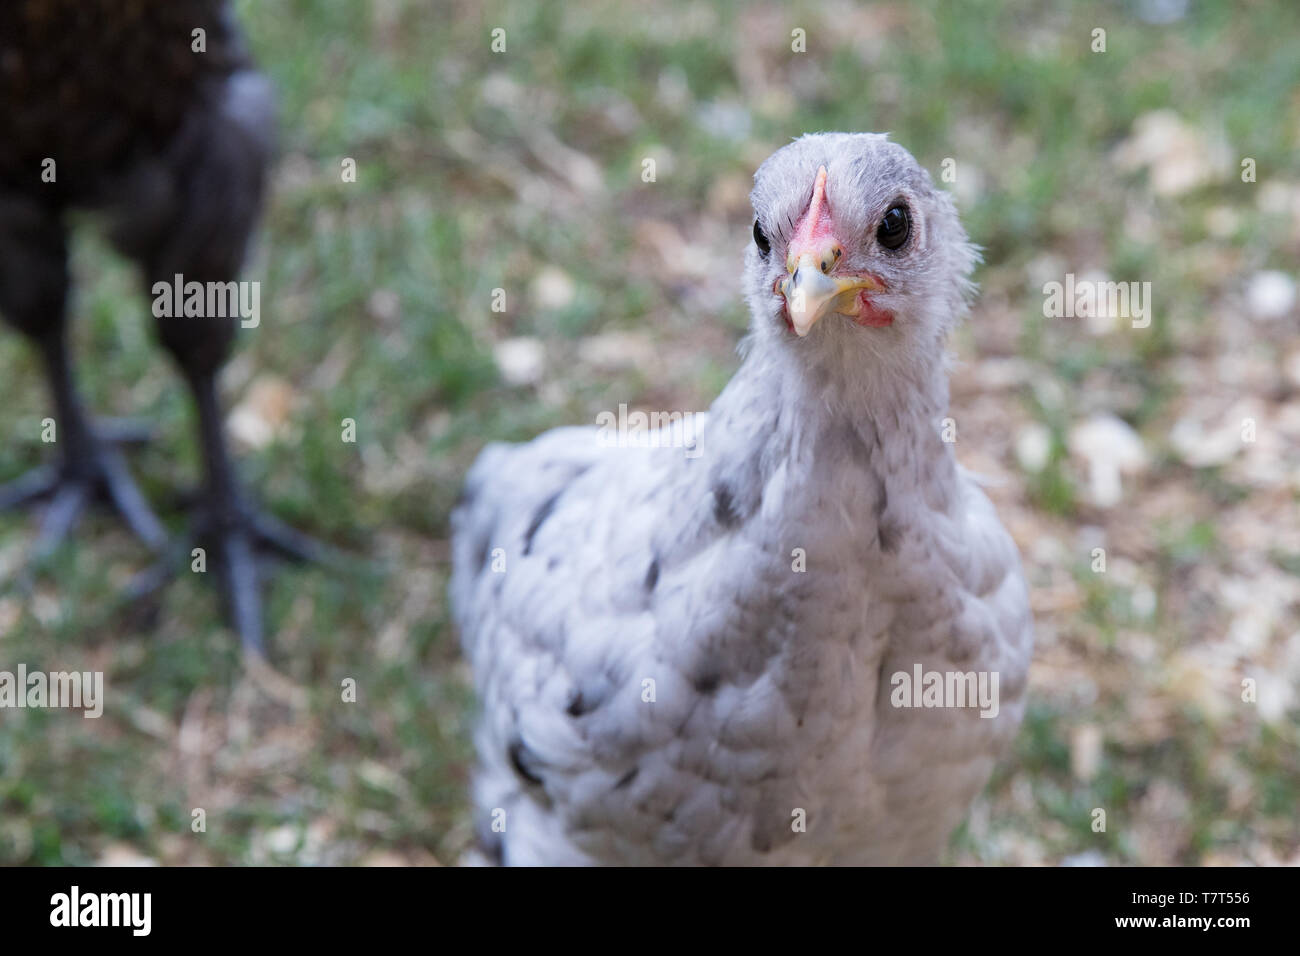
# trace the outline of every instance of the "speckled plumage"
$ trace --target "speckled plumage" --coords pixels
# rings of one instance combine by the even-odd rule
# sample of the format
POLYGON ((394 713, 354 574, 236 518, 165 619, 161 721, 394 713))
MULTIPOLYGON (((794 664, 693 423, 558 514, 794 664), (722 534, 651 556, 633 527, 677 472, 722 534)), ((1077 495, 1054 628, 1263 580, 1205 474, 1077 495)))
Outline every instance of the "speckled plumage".
POLYGON ((454 520, 452 600, 481 701, 474 814, 485 844, 506 863, 894 864, 935 862, 1020 722, 1033 628, 1017 552, 982 491, 961 469, 939 432, 948 407, 944 338, 963 311, 974 257, 950 201, 904 149, 875 134, 806 136, 774 154, 755 175, 754 208, 773 249, 766 258, 750 244, 743 279, 753 318, 743 363, 699 429, 697 458, 678 448, 605 448, 592 428, 557 429, 524 446, 490 445, 473 468, 454 520), (860 237, 845 247, 846 265, 883 276, 890 290, 878 299, 897 319, 887 328, 864 328, 831 314, 802 339, 787 332, 772 285, 784 272, 785 247, 821 164, 829 168, 827 198, 840 233, 860 237), (905 709, 890 705, 891 676, 919 663, 928 671, 996 671, 1000 678, 1000 714, 989 720, 971 708, 905 709), (899 254, 878 248, 871 237, 887 205, 901 197, 913 208, 914 241, 899 254))

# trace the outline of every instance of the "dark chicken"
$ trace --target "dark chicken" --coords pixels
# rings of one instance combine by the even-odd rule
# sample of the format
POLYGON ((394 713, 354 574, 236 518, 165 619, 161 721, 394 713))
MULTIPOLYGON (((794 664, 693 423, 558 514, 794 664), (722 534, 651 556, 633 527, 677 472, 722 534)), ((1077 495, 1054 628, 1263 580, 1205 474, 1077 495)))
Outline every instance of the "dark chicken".
MULTIPOLYGON (((85 208, 100 213, 116 248, 140 267, 145 294, 159 281, 227 282, 237 279, 263 200, 274 131, 272 89, 250 59, 226 0, 3 0, 0 4, 0 115, 5 133, 0 139, 0 315, 32 341, 44 365, 54 399, 58 459, 0 489, 0 510, 47 502, 36 550, 46 551, 68 535, 91 500, 104 499, 118 511, 136 535, 156 551, 163 551, 168 536, 128 473, 119 446, 138 436, 94 423, 77 396, 68 347, 68 210, 85 208)), ((262 650, 262 626, 256 556, 263 547, 302 557, 313 553, 313 543, 250 507, 239 490, 224 436, 215 379, 232 346, 238 316, 159 318, 158 335, 179 366, 196 402, 204 463, 204 483, 193 530, 220 582, 230 621, 249 650, 262 650)))

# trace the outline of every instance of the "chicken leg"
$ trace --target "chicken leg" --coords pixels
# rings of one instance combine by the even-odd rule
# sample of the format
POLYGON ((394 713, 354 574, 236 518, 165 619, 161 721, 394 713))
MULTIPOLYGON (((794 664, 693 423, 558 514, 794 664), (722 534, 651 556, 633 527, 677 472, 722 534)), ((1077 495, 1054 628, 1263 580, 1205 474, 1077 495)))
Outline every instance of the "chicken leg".
POLYGON ((91 501, 99 498, 113 506, 140 540, 157 552, 166 543, 165 529, 133 482, 119 447, 144 441, 148 435, 141 429, 111 425, 94 426, 89 422, 74 386, 68 353, 65 322, 59 321, 48 329, 39 342, 56 409, 56 442, 61 450, 58 464, 41 466, 0 488, 0 510, 8 510, 48 501, 35 549, 37 556, 48 554, 68 536, 91 501))

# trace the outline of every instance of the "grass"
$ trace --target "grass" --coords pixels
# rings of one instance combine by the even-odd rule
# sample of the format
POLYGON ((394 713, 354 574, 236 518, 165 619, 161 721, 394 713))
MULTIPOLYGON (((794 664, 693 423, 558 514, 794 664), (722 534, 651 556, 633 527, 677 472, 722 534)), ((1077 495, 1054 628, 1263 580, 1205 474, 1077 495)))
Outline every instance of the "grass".
MULTIPOLYGON (((232 406, 271 382, 293 398, 271 441, 241 451, 242 473, 276 514, 371 561, 373 572, 345 579, 317 569, 283 569, 266 592, 274 662, 284 682, 245 671, 204 581, 183 576, 150 621, 134 620, 117 595, 147 558, 110 518, 95 517, 25 585, 16 572, 35 526, 24 516, 0 519, 0 665, 104 670, 110 698, 103 720, 21 710, 0 716, 0 863, 84 863, 130 855, 188 863, 455 862, 469 841, 465 796, 473 705, 445 606, 447 516, 465 469, 486 440, 517 440, 617 405, 703 409, 731 374, 745 317, 735 280, 750 221, 745 194, 755 164, 793 135, 826 128, 890 130, 934 174, 952 156, 965 223, 984 251, 981 304, 954 344, 973 375, 955 384, 956 414, 990 408, 990 426, 962 426, 961 456, 1006 445, 1007 428, 1040 420, 1054 435, 1048 467, 1024 476, 1009 450, 998 458, 1009 483, 997 502, 1012 521, 1035 587, 1041 644, 1025 731, 952 851, 958 862, 1058 861, 1096 849, 1109 863, 1287 860, 1300 850, 1296 712, 1271 722, 1237 706, 1224 715, 1167 677, 1179 653, 1222 643, 1233 619, 1219 586, 1256 566, 1221 531, 1296 498, 1162 457, 1113 513, 1095 510, 1066 442, 1070 427, 1093 410, 1119 414, 1155 448, 1195 395, 1181 376, 1190 361, 1212 386, 1217 354, 1256 334, 1270 361, 1296 343, 1292 330, 1221 325, 1246 271, 1293 268, 1300 242, 1295 222, 1258 199, 1266 184, 1300 182, 1299 10, 1288 4, 1201 2, 1171 26, 1137 21, 1131 4, 956 3, 856 6, 673 3, 651 14, 604 3, 569 5, 265 0, 238 4, 255 53, 281 96, 281 152, 263 232, 246 277, 262 281, 263 325, 243 333, 224 382, 232 406), (1173 198, 1154 194, 1144 171, 1117 172, 1111 158, 1143 115, 1167 109, 1258 164, 1258 184, 1227 175, 1173 198), (1075 323, 1044 319, 1034 273, 1046 256, 1065 270, 1150 281, 1160 299, 1151 330, 1088 335, 1075 323), (512 385, 493 357, 503 339, 537 338, 546 356, 541 378, 512 385), (1129 581, 1092 574, 1074 536, 1092 526, 1135 568, 1129 581), (634 335, 651 361, 595 362, 583 346, 612 332, 634 335), (1096 773, 1084 779, 1070 757, 1072 734, 1099 725, 1104 742, 1096 773), (1004 392, 979 386, 985 367, 1012 358, 1029 371, 1004 392), (664 255, 683 241, 705 258, 710 274, 691 273, 664 255), (1153 618, 1134 613, 1133 591, 1145 585, 1158 596, 1153 618), (1238 222, 1228 233, 1206 230, 1207 216, 1225 208, 1238 222), (1107 807, 1109 831, 1093 833, 1090 811, 1107 807), (1172 523, 1162 509, 1175 492, 1187 503, 1172 523), (807 30, 807 53, 789 51, 793 28, 807 30), (1108 30, 1105 54, 1089 50, 1096 26, 1108 30), (506 29, 506 53, 488 49, 494 27, 506 29), (339 441, 346 418, 356 421, 356 444, 339 441), (356 160, 357 182, 342 182, 343 159, 356 160), (191 832, 194 809, 206 810, 206 833, 191 832), (655 159, 656 181, 642 181, 644 159, 655 159), (538 278, 558 269, 560 290, 538 278)), ((78 229, 74 255, 80 384, 96 410, 156 421, 159 438, 132 460, 143 489, 179 531, 183 516, 167 502, 199 474, 191 414, 182 386, 158 348, 135 276, 88 227, 78 229)), ((41 462, 46 395, 26 344, 0 336, 0 379, 8 383, 0 480, 41 462)), ((1298 619, 1286 602, 1259 649, 1238 667, 1276 666, 1298 619)), ((1260 561, 1292 580, 1300 545, 1257 541, 1260 561)), ((1231 691, 1236 673, 1212 672, 1231 691)))

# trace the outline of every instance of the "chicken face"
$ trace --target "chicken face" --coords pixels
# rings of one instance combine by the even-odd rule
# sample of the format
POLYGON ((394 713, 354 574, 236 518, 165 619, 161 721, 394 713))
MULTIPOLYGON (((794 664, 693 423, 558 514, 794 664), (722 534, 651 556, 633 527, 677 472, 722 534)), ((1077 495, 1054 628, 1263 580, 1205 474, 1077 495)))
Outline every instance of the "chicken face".
POLYGON ((767 315, 800 339, 809 336, 820 325, 849 322, 867 334, 899 324, 903 336, 946 328, 963 310, 969 272, 976 260, 947 195, 933 186, 929 177, 906 150, 878 134, 810 134, 776 152, 757 171, 752 199, 755 211, 754 242, 747 256, 747 288, 760 316, 767 315))

